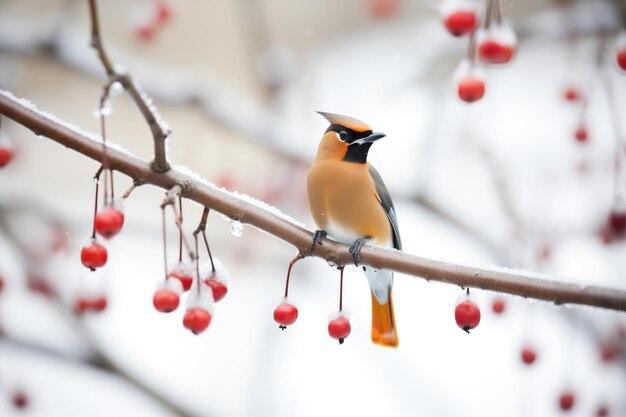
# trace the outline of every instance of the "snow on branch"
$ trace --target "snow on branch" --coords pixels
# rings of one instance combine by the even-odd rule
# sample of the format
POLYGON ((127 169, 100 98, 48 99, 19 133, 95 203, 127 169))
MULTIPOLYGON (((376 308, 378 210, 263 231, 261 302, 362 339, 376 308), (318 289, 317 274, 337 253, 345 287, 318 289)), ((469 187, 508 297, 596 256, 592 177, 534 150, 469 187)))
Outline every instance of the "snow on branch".
MULTIPOLYGON (((485 269, 449 263, 382 248, 366 245, 361 252, 361 265, 388 270, 455 285, 504 293, 562 304, 577 304, 626 311, 626 291, 621 290, 565 283, 527 272, 498 268, 485 269)), ((239 221, 256 227, 296 247, 300 254, 307 253, 314 234, 269 205, 219 188, 203 180, 196 174, 178 169, 172 169, 164 173, 156 171, 151 164, 119 149, 108 146, 108 156, 111 168, 131 177, 135 183, 149 184, 168 190, 177 185, 182 186, 182 196, 239 221)), ((17 98, 9 92, 0 90, 0 113, 29 129, 38 135, 46 137, 97 161, 102 162, 103 154, 102 142, 72 126, 38 110, 26 100, 17 98)), ((352 256, 349 251, 349 246, 324 238, 321 245, 316 245, 312 255, 338 265, 348 265, 352 263, 352 256)))

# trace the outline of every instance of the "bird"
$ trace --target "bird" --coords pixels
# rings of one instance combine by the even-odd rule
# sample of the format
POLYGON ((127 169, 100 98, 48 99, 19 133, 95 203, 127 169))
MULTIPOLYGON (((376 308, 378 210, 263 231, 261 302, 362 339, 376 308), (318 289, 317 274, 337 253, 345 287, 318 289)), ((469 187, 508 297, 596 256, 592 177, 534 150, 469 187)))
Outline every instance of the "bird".
MULTIPOLYGON (((353 256, 355 265, 359 266, 361 248, 366 242, 389 248, 402 249, 396 212, 390 195, 379 173, 366 159, 372 144, 387 135, 372 130, 366 123, 352 117, 326 112, 319 112, 330 124, 323 135, 318 148, 316 157, 308 172, 307 185, 309 204, 312 217, 318 228, 314 236, 311 246, 322 243, 321 236, 327 236, 339 242, 351 244, 350 251, 353 256)), ((397 347, 399 342, 392 299, 393 272, 363 266, 364 273, 370 285, 372 305, 372 323, 371 338, 374 343, 388 347, 397 347)))

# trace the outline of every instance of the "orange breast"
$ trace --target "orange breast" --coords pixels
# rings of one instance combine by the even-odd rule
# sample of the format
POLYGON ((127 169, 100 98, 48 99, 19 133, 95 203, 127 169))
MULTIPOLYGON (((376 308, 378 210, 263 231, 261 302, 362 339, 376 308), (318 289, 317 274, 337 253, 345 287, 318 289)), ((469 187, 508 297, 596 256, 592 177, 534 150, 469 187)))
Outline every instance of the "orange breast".
POLYGON ((309 172, 308 179, 308 190, 311 213, 318 227, 328 232, 334 238, 341 241, 351 241, 358 237, 367 237, 375 239, 375 243, 379 245, 388 245, 392 240, 392 228, 376 193, 374 184, 369 174, 367 164, 361 164, 332 160, 319 160, 314 163, 309 172))

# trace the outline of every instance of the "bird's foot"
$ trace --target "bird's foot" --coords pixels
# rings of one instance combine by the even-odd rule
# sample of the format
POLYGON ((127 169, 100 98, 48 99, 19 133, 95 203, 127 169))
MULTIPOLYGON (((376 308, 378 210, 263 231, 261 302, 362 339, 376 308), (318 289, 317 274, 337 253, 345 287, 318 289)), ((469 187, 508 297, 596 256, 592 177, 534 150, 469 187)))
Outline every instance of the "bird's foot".
POLYGON ((313 253, 315 245, 316 244, 322 245, 322 238, 328 237, 327 236, 327 232, 323 230, 316 230, 313 235, 313 237, 306 255, 310 257, 313 253))
POLYGON ((354 241, 349 250, 350 253, 352 254, 355 265, 358 267, 360 262, 361 257, 360 254, 362 247, 367 243, 367 239, 365 238, 359 238, 354 241))

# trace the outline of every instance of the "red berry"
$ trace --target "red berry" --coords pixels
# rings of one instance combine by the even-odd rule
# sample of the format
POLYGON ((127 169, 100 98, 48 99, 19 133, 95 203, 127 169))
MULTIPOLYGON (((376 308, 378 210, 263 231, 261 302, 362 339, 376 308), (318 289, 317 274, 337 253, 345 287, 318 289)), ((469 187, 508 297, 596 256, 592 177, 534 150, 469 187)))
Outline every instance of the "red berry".
POLYGON ((204 279, 204 283, 211 288, 213 293, 214 301, 217 302, 224 298, 227 293, 227 287, 225 283, 217 279, 214 278, 204 279))
POLYGON ((298 311, 296 307, 292 304, 284 302, 275 308, 273 315, 274 316, 274 320, 278 323, 280 328, 284 330, 288 326, 294 323, 298 316, 298 311))
POLYGON ((136 36, 137 36, 139 40, 146 42, 151 41, 153 40, 156 34, 157 29, 155 25, 153 24, 146 24, 139 27, 136 32, 136 36))
POLYGON ((575 396, 573 392, 569 391, 565 391, 560 395, 559 400, 559 405, 562 411, 568 411, 572 409, 574 405, 575 401, 575 396))
POLYGON ((165 288, 163 288, 156 291, 153 298, 153 305, 157 311, 166 313, 174 311, 178 307, 180 300, 179 295, 173 291, 165 288))
POLYGON ((13 150, 7 147, 3 146, 0 145, 0 168, 4 167, 5 166, 10 163, 13 157, 13 150))
POLYGON ((626 232, 626 211, 621 211, 615 210, 610 213, 609 218, 609 224, 613 232, 620 234, 626 232))
POLYGON ((622 349, 618 343, 611 341, 601 343, 600 348, 600 355, 601 359, 604 363, 608 363, 613 362, 620 358, 623 352, 622 349))
POLYGON ((477 17, 475 11, 459 10, 451 13, 445 17, 444 24, 448 31, 454 36, 460 36, 471 33, 477 27, 477 17))
POLYGON ((5 281, 4 279, 1 275, 0 277, 0 291, 1 293, 4 287, 5 283, 5 281))
POLYGON ((479 307, 476 303, 470 300, 466 300, 457 305, 455 309, 455 319, 458 326, 469 334, 469 330, 474 329, 479 324, 481 316, 479 307))
POLYGON ((524 363, 528 365, 529 365, 533 364, 536 360, 537 359, 537 355, 536 351, 532 348, 527 346, 522 349, 521 354, 521 358, 524 363))
POLYGON ((458 95, 460 99, 466 102, 471 103, 480 99, 484 96, 485 90, 485 84, 483 80, 479 78, 472 76, 468 76, 461 79, 458 84, 458 95))
POLYGON ((46 278, 36 275, 28 276, 27 282, 27 286, 29 290, 40 295, 51 298, 56 296, 56 290, 46 278))
POLYGON ((168 274, 168 278, 172 278, 179 279, 182 285, 183 289, 183 291, 188 291, 191 287, 193 281, 193 277, 187 273, 183 271, 179 270, 175 271, 173 271, 168 274))
POLYGON ((565 99, 566 100, 571 102, 580 100, 580 94, 579 90, 574 87, 569 86, 565 89, 563 94, 565 99))
POLYGON ((92 298, 90 301, 90 307, 91 311, 97 312, 101 312, 105 310, 108 304, 108 302, 107 297, 103 296, 97 296, 99 297, 92 298))
POLYGON ((21 391, 18 391, 12 394, 12 402, 14 406, 15 407, 19 409, 23 409, 27 407, 28 405, 28 397, 25 392, 21 391))
POLYGON ((111 239, 120 231, 124 223, 124 214, 120 211, 112 207, 108 207, 96 214, 95 221, 95 228, 98 233, 106 239, 111 239))
POLYGON ((510 62, 514 54, 514 47, 491 39, 486 39, 478 45, 478 54, 481 61, 490 64, 504 64, 510 62))
POLYGON ((596 416, 599 417, 607 417, 609 414, 609 410, 608 406, 604 405, 600 405, 597 410, 596 412, 596 416))
POLYGON ((198 334, 202 332, 209 326, 211 319, 211 315, 208 311, 201 308, 189 308, 186 312, 183 320, 183 324, 187 329, 191 330, 194 334, 198 334))
POLYGON ((162 24, 170 20, 170 19, 172 15, 172 9, 169 3, 165 2, 160 2, 157 6, 156 21, 162 24))
POLYGON ((496 297, 493 301, 492 305, 492 309, 494 313, 498 314, 502 314, 506 308, 506 304, 505 300, 501 297, 496 297))
POLYGON ((81 315, 88 311, 90 303, 89 302, 86 298, 80 297, 75 300, 74 305, 74 312, 79 315, 81 315))
POLYGON ((397 8, 397 0, 369 0, 369 9, 370 15, 376 18, 386 18, 390 16, 394 13, 397 8))
POLYGON ((329 322, 328 329, 329 335, 333 338, 338 340, 341 345, 345 338, 350 334, 351 330, 351 326, 349 320, 345 317, 339 317, 329 322))
POLYGON ((92 271, 105 265, 107 261, 108 254, 107 249, 103 246, 94 241, 87 246, 83 247, 81 251, 81 260, 84 266, 92 270, 92 271))
POLYGON ((583 143, 587 141, 588 139, 588 132, 585 126, 581 125, 576 129, 575 133, 575 137, 578 142, 583 143))
POLYGON ((616 60, 617 64, 621 70, 626 71, 626 47, 617 50, 616 53, 616 60))

